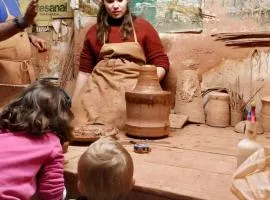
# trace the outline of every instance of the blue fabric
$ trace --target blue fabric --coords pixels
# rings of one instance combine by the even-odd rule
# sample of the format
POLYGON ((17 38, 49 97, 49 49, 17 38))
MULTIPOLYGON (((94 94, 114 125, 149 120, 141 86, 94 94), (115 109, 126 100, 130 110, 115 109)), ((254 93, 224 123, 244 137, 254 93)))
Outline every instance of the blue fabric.
POLYGON ((0 22, 5 22, 7 20, 8 14, 6 10, 5 5, 6 4, 7 7, 11 15, 15 17, 20 16, 21 14, 19 6, 18 7, 19 3, 18 0, 0 0, 0 22), (5 4, 3 3, 5 2, 5 4))

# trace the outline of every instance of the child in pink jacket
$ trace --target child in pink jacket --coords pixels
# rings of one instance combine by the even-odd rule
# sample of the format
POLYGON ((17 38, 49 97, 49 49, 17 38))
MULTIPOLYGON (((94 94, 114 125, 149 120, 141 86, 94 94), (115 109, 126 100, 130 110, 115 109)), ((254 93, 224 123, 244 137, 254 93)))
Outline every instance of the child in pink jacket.
POLYGON ((0 200, 30 200, 34 196, 40 200, 62 200, 64 188, 63 166, 64 160, 61 144, 69 139, 69 136, 72 129, 70 125, 73 115, 70 109, 70 100, 65 92, 46 81, 40 81, 33 84, 24 91, 22 95, 6 107, 0 114, 0 193, 0 200))

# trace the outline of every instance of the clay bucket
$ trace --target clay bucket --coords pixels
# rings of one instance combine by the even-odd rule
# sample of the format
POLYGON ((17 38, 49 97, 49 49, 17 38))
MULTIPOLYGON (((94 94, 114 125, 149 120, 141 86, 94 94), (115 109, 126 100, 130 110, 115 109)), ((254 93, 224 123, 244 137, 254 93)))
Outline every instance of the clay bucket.
POLYGON ((230 125, 230 116, 229 99, 229 95, 226 93, 216 92, 212 92, 209 96, 209 101, 207 105, 206 120, 206 124, 211 126, 220 127, 226 127, 230 125))
POLYGON ((266 96, 261 98, 262 103, 261 116, 261 124, 263 128, 263 130, 267 132, 270 131, 270 96, 266 96))
POLYGON ((141 66, 137 84, 135 88, 130 92, 125 92, 126 105, 127 119, 125 125, 125 130, 128 135, 137 137, 148 138, 163 137, 169 135, 169 118, 171 103, 171 93, 167 91, 163 91, 159 83, 157 75, 156 67, 151 65, 145 65, 141 66))

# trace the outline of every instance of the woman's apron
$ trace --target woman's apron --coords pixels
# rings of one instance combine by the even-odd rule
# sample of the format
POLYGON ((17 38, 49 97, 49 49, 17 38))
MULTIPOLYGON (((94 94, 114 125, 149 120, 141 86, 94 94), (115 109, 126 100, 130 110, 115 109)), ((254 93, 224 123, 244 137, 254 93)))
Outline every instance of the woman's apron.
POLYGON ((105 40, 100 52, 100 60, 93 70, 93 71, 86 85, 77 101, 73 105, 73 110, 75 115, 74 124, 75 127, 88 123, 99 123, 116 126, 120 128, 124 125, 126 117, 126 111, 125 92, 131 90, 136 84, 139 73, 140 66, 145 64, 146 60, 143 50, 138 42, 135 30, 132 23, 135 42, 111 43, 105 43, 105 40))
MULTIPOLYGON (((27 32, 21 31, 23 32, 18 33, 10 38, 0 42, 0 84, 27 84, 34 81, 36 78, 33 67, 31 63, 31 45, 28 36, 27 32)), ((8 16, 7 20, 12 20, 14 17, 10 13, 4 1, 3 2, 5 6, 8 16)))

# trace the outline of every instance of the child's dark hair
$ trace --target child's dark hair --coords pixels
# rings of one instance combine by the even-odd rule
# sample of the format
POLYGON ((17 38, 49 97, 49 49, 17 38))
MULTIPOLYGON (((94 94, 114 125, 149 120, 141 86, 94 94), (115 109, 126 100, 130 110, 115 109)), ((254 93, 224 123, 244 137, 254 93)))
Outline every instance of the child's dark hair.
POLYGON ((8 130, 13 132, 20 131, 25 131, 29 134, 33 136, 41 136, 48 132, 51 132, 57 135, 60 139, 62 143, 70 139, 70 134, 72 130, 70 123, 73 118, 73 114, 70 109, 70 100, 65 92, 48 81, 42 80, 34 83, 27 88, 25 90, 21 95, 4 109, 0 114, 0 129, 4 130, 8 130))

